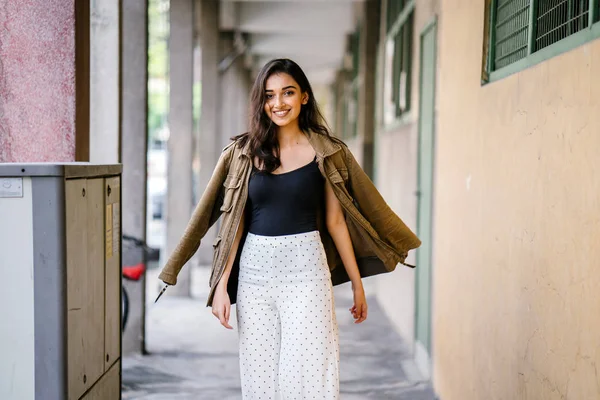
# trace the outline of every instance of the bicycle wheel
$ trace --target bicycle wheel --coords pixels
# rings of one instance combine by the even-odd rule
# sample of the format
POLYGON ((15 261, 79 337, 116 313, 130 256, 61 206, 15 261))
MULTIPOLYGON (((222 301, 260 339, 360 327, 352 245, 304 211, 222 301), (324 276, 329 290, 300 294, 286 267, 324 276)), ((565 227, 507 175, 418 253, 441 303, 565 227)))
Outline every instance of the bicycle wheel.
POLYGON ((128 316, 129 308, 129 302, 128 295, 124 287, 122 289, 122 333, 125 329, 126 325, 128 316))

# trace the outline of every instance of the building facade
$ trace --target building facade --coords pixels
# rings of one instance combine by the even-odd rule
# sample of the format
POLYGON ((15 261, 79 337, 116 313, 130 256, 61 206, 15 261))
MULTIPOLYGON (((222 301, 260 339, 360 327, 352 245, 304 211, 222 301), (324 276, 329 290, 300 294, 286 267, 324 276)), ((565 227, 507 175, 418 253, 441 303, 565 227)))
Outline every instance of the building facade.
MULTIPOLYGON (((337 108, 336 129, 357 153, 366 150, 365 141, 373 140, 372 177, 391 206, 420 236, 424 245, 414 253, 417 269, 398 268, 394 273, 377 277, 377 298, 402 334, 413 346, 416 364, 424 377, 431 377, 440 399, 600 399, 600 379, 596 371, 600 358, 600 319, 595 311, 600 306, 598 259, 600 236, 600 160, 596 155, 600 140, 597 134, 600 123, 600 81, 595 78, 600 67, 600 30, 598 1, 491 0, 487 1, 383 1, 379 4, 381 29, 377 39, 376 106, 373 137, 352 125, 354 102, 348 95, 355 86, 360 90, 368 70, 346 70, 345 92, 337 108)), ((360 44, 355 65, 362 66, 360 44)), ((365 103, 358 102, 358 121, 365 103)), ((356 36, 365 30, 360 24, 356 36)))

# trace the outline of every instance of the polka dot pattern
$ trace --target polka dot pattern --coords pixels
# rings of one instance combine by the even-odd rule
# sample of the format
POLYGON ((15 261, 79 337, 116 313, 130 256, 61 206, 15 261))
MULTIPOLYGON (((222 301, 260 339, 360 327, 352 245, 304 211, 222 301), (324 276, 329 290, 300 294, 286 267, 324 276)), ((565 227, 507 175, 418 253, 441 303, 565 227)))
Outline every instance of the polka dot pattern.
POLYGON ((237 318, 239 333, 241 379, 243 400, 301 400, 306 399, 339 400, 339 338, 330 273, 326 260, 325 252, 318 231, 282 236, 263 236, 248 234, 241 254, 237 301, 237 318))

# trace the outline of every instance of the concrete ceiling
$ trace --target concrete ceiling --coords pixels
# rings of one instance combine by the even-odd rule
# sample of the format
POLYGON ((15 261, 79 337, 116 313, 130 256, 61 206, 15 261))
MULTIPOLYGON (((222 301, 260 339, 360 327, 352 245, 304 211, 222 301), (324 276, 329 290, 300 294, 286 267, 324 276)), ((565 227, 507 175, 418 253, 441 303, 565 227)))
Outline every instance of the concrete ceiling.
POLYGON ((247 0, 239 1, 221 0, 220 23, 221 30, 239 32, 246 35, 248 46, 247 51, 251 57, 252 69, 256 71, 270 59, 284 57, 293 59, 302 67, 313 85, 329 84, 334 80, 336 70, 342 66, 346 47, 347 34, 354 32, 358 6, 362 1, 348 0, 265 0, 261 1, 247 0))

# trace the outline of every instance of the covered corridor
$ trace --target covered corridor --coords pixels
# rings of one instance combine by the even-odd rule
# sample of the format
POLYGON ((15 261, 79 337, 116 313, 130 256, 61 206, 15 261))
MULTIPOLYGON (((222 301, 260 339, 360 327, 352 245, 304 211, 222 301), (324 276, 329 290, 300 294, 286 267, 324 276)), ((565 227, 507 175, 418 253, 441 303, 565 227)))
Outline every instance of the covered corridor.
MULTIPOLYGON (((96 209, 96 216, 107 217, 95 228, 117 232, 110 252, 95 252, 101 263, 122 250, 122 264, 148 267, 140 279, 121 282, 130 300, 127 322, 119 346, 120 357, 107 360, 104 348, 95 348, 94 373, 59 371, 71 398, 87 399, 98 379, 110 366, 124 399, 240 399, 235 332, 225 331, 204 305, 216 232, 211 229, 178 280, 156 304, 152 303, 161 285, 157 274, 181 236, 228 139, 246 130, 249 91, 259 67, 272 58, 291 57, 305 70, 332 132, 346 143, 391 207, 424 243, 405 260, 418 268, 399 266, 391 273, 364 279, 371 316, 357 327, 349 319, 349 286, 335 287, 342 342, 342 391, 344 399, 481 400, 600 400, 600 317, 600 157, 600 112, 600 0, 190 0, 0 0, 0 162, 3 167, 26 163, 122 164, 119 214, 96 209), (132 243, 145 243, 161 251, 159 260, 150 260, 140 246, 120 247, 116 225, 132 243)), ((34 319, 26 336, 11 328, 24 321, 20 313, 5 313, 0 338, 12 356, 35 350, 34 319), (24 344, 10 345, 12 338, 25 338, 24 344)), ((0 372, 0 399, 26 400, 13 393, 32 392, 37 376, 21 371, 5 360, 0 372)), ((104 329, 88 324, 58 346, 91 335, 105 336, 104 329)), ((11 278, 16 266, 0 253, 0 273, 11 278)), ((13 222, 0 221, 0 238, 13 238, 13 222)), ((0 189, 0 208, 12 203, 14 193, 0 189)), ((86 307, 106 311, 106 303, 89 301, 86 307)), ((2 304, 19 304, 3 290, 2 304)), ((58 261, 51 265, 45 258, 42 267, 65 267, 58 261)), ((28 367, 46 368, 28 358, 28 367)), ((10 254, 26 254, 9 247, 10 254)))

